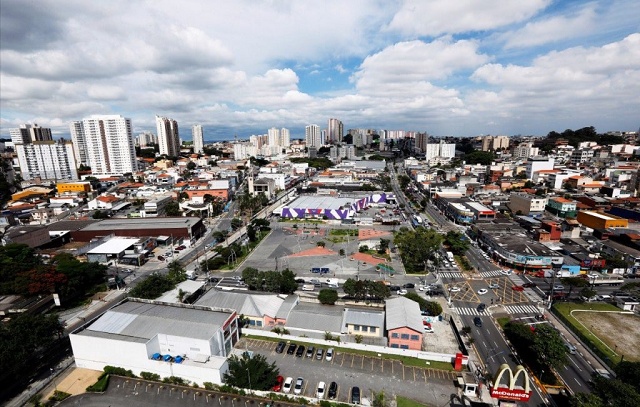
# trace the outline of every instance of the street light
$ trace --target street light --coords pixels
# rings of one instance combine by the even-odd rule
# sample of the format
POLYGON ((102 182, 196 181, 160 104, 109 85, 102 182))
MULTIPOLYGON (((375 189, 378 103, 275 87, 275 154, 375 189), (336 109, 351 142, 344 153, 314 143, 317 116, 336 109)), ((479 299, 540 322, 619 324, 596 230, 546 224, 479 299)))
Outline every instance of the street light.
POLYGON ((252 388, 250 374, 250 372, 248 368, 245 368, 246 372, 247 371, 249 383, 249 390, 253 389, 252 388))

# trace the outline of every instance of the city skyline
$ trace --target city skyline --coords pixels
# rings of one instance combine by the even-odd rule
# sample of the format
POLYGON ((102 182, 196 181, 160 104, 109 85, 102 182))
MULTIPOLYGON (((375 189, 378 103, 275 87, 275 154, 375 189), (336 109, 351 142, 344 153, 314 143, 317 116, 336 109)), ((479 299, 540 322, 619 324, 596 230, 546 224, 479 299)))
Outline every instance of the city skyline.
POLYGON ((341 120, 345 129, 364 128, 428 132, 436 136, 512 135, 517 134, 544 136, 549 132, 593 126, 601 133, 612 130, 633 131, 639 128, 640 57, 639 2, 629 0, 588 2, 539 0, 506 4, 500 1, 463 2, 429 1, 380 2, 372 1, 301 3, 193 2, 176 9, 171 2, 158 1, 150 11, 142 2, 113 2, 108 8, 100 4, 40 1, 29 3, 3 0, 0 27, 0 137, 9 138, 9 130, 29 122, 52 128, 53 138, 68 137, 71 122, 90 115, 122 115, 131 119, 133 134, 155 130, 154 114, 171 117, 184 127, 202 124, 206 141, 250 137, 272 127, 291 129, 291 139, 304 138, 306 125, 318 124, 323 131, 329 118, 341 120))

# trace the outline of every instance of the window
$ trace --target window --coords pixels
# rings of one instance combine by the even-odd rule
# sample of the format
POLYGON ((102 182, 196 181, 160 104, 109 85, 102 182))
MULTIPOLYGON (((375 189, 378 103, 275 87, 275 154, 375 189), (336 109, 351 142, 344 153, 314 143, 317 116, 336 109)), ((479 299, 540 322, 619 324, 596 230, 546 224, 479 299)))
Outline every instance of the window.
POLYGON ((370 332, 375 334, 376 332, 377 334, 377 327, 370 327, 370 332))
POLYGON ((409 349, 408 345, 400 345, 400 348, 403 349, 409 349))
POLYGON ((368 327, 366 326, 362 326, 362 332, 368 332, 368 327))
POLYGON ((360 326, 358 325, 354 325, 353 329, 354 331, 358 331, 360 330, 360 326))
POLYGON ((411 340, 413 341, 415 341, 419 340, 419 336, 417 335, 411 335, 411 340))
POLYGON ((399 348, 398 344, 391 344, 391 348, 399 348))
POLYGON ((399 334, 397 333, 392 333, 391 337, 394 338, 398 338, 399 336, 399 334))
POLYGON ((262 327, 263 323, 262 325, 262 321, 257 321, 256 324, 258 327, 262 327))
POLYGON ((410 337, 410 335, 408 334, 401 334, 401 339, 403 339, 408 340, 410 337))

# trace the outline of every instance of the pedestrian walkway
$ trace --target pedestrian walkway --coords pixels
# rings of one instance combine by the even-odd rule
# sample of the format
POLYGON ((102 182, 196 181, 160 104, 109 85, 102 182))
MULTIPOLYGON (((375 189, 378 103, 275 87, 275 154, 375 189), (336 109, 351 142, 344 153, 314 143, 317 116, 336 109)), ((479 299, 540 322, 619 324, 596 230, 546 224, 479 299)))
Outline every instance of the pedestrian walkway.
POLYGON ((537 314, 541 313, 541 311, 537 306, 533 305, 512 305, 508 306, 504 306, 504 308, 508 314, 530 314, 534 313, 537 314))
POLYGON ((464 279, 464 275, 460 272, 440 272, 438 273, 442 278, 455 279, 464 279))
POLYGON ((452 308, 451 311, 459 315, 467 315, 474 316, 483 315, 487 315, 487 313, 485 312, 479 312, 476 308, 472 307, 458 307, 456 308, 452 308))
POLYGON ((497 277, 503 275, 501 272, 501 270, 490 270, 492 271, 488 271, 482 272, 481 271, 480 276, 484 278, 495 277, 497 277))

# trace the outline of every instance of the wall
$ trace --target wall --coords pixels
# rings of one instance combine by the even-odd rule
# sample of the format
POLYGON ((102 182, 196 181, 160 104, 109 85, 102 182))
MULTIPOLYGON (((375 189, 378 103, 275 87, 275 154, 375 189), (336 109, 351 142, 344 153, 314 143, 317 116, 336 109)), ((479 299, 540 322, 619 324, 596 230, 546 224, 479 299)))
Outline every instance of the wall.
POLYGON ((410 349, 419 350, 421 349, 422 341, 422 334, 408 328, 397 328, 399 329, 390 330, 388 333, 388 342, 390 347, 393 347, 393 345, 397 345, 397 348, 402 348, 402 346, 406 346, 410 349), (419 336, 417 340, 411 340, 411 336, 415 336, 419 336), (409 335, 408 339, 403 339, 401 335, 409 335), (394 337, 395 334, 398 337, 394 337))

